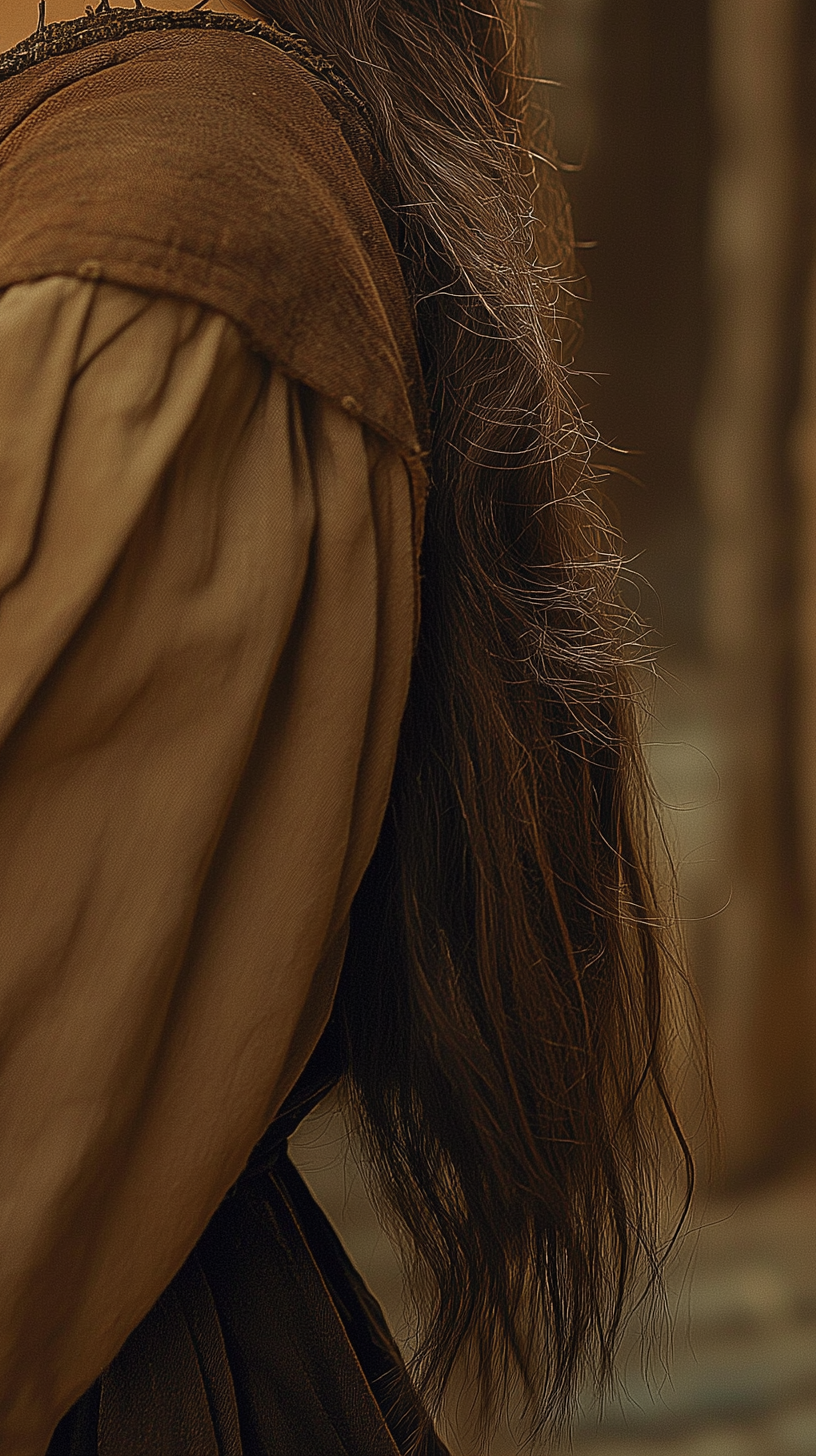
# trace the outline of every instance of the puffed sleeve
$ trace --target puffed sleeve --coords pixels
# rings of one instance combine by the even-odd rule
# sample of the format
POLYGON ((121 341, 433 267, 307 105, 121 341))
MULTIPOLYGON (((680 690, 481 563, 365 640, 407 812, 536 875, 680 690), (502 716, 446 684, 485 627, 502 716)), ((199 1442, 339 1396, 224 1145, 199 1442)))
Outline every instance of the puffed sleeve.
POLYGON ((388 796, 410 669, 415 589, 408 475, 397 453, 351 418, 247 349, 231 321, 196 305, 67 277, 12 287, 0 297, 0 1446, 5 1456, 40 1456, 59 1417, 103 1369, 179 1268, 307 1060, 329 1013, 343 954, 350 903, 376 841, 388 796))

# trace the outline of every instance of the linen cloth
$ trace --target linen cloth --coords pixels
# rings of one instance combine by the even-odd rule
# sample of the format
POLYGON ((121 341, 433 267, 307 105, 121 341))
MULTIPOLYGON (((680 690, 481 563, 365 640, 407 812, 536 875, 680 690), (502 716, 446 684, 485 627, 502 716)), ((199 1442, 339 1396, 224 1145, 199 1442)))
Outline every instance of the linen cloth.
POLYGON ((343 955, 350 904, 376 841, 388 794, 410 671, 415 621, 415 525, 408 468, 400 448, 248 347, 235 323, 200 303, 59 275, 10 287, 0 296, 0 1382, 0 1448, 10 1456, 42 1456, 58 1418, 107 1365, 183 1264, 310 1056, 329 1014, 343 955))

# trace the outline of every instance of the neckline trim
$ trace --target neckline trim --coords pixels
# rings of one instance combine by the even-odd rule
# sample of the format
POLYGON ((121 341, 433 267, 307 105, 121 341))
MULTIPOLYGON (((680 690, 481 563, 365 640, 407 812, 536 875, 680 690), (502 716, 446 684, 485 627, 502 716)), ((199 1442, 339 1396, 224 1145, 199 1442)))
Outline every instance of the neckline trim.
POLYGON ((120 39, 133 34, 178 30, 222 31, 252 36, 271 44, 289 56, 314 76, 331 84, 341 97, 355 107, 373 138, 375 130, 369 109, 349 83, 325 57, 300 36, 271 21, 245 18, 235 14, 211 12, 203 8, 184 11, 158 9, 136 2, 135 8, 111 5, 104 0, 95 9, 88 5, 84 16, 43 26, 0 57, 0 82, 49 59, 69 54, 104 41, 120 39))

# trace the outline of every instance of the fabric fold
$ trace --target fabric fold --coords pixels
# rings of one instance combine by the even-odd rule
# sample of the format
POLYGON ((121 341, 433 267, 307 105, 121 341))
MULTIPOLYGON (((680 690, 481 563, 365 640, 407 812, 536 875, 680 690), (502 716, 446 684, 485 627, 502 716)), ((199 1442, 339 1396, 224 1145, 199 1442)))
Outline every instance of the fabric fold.
MULTIPOLYGON (((388 795, 411 665, 414 609, 412 510, 407 468, 396 448, 250 350, 231 321, 197 304, 69 277, 15 286, 0 297, 0 510, 5 505, 7 589, 0 597, 0 682, 6 698, 0 769, 0 1401, 5 1407, 2 1440, 46 1445, 58 1418, 110 1363, 174 1278, 305 1065, 329 1016, 343 957, 350 905, 377 838, 388 795), (21 342, 28 332, 40 350, 36 370, 21 342)), ((154 1314, 181 1332, 179 1309, 154 1314)))

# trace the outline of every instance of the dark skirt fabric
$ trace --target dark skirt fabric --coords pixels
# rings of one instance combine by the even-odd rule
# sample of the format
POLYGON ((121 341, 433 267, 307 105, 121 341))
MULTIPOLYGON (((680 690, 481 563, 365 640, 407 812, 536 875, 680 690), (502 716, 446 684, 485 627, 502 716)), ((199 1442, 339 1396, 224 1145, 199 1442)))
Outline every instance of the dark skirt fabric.
POLYGON ((290 1159, 276 1123, 214 1216, 186 1263, 101 1377, 66 1415, 51 1440, 49 1456, 320 1456, 446 1456, 445 1449, 426 1422, 381 1311, 290 1159))

